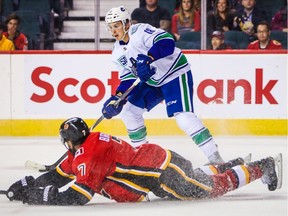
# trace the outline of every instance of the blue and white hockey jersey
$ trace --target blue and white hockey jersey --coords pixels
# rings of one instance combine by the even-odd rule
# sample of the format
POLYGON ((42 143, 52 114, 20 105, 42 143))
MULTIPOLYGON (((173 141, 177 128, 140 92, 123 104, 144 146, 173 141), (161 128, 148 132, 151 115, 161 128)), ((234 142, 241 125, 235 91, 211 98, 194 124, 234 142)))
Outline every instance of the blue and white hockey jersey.
MULTIPOLYGON (((116 41, 113 48, 112 55, 112 61, 117 64, 117 68, 120 74, 120 78, 121 82, 128 80, 133 80, 137 77, 136 64, 137 54, 143 54, 148 55, 150 49, 158 42, 162 40, 173 40, 172 35, 168 33, 161 29, 156 28, 148 24, 139 23, 131 26, 128 32, 130 38, 128 43, 126 44, 122 41, 116 41)), ((190 69, 190 65, 181 50, 174 45, 174 52, 166 57, 160 58, 151 63, 151 67, 155 67, 156 72, 146 83, 150 85, 155 87, 163 85, 167 83, 177 77, 189 71, 190 69)), ((165 52, 165 50, 159 50, 159 52, 165 52)), ((155 52, 155 49, 152 50, 155 52)), ((156 57, 152 55, 154 58, 156 57)))

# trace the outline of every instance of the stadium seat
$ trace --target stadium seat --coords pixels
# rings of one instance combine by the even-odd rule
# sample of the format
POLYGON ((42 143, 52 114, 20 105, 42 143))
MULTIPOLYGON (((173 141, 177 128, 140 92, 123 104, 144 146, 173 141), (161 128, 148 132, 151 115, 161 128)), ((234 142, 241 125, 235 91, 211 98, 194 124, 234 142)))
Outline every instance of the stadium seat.
POLYGON ((233 49, 246 49, 249 43, 249 37, 244 33, 240 31, 226 31, 228 32, 224 32, 225 39, 225 43, 229 44, 233 49))
POLYGON ((5 17, 12 13, 14 10, 13 5, 13 1, 9 0, 1 0, 0 3, 2 3, 1 8, 0 6, 1 11, 0 12, 1 16, 4 16, 5 17))
POLYGON ((49 49, 53 49, 53 41, 55 37, 54 30, 54 16, 52 12, 51 11, 51 5, 50 0, 36 0, 38 1, 32 0, 20 0, 19 10, 24 11, 32 11, 42 17, 43 24, 42 25, 42 30, 45 34, 45 48, 49 49))
POLYGON ((283 48, 287 49, 287 37, 288 33, 287 32, 277 31, 272 30, 270 36, 271 39, 276 40, 280 42, 282 44, 283 48))
POLYGON ((260 9, 265 11, 267 15, 268 21, 270 23, 272 19, 272 18, 279 9, 284 6, 284 1, 282 0, 260 0, 262 1, 257 1, 256 6, 260 9))
POLYGON ((188 32, 181 34, 180 39, 179 41, 176 41, 176 47, 180 48, 181 49, 201 49, 201 32, 188 32))
POLYGON ((42 23, 41 18, 38 14, 33 11, 29 10, 18 10, 14 12, 14 13, 18 15, 21 19, 21 23, 19 27, 19 30, 25 34, 27 36, 29 44, 28 49, 34 50, 43 49, 44 49, 44 41, 45 33, 43 33, 42 28, 42 23))
MULTIPOLYGON (((1 9, 0 12, 0 19, 1 17, 0 21, 2 22, 5 22, 7 16, 11 14, 14 10, 13 5, 13 1, 9 0, 2 0, 2 4, 0 8, 1 9)), ((1 0, 0 3, 1 4, 1 0)))
POLYGON ((171 16, 172 17, 175 12, 176 2, 176 0, 158 0, 158 5, 163 8, 166 8, 169 12, 171 16))

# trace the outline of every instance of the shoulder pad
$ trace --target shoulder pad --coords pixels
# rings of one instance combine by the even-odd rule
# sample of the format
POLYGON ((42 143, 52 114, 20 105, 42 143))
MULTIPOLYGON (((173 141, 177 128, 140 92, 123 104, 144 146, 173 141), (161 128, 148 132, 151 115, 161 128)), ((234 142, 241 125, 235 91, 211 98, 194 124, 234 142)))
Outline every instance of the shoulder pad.
POLYGON ((272 40, 272 43, 276 45, 281 45, 281 43, 280 42, 276 40, 272 40))

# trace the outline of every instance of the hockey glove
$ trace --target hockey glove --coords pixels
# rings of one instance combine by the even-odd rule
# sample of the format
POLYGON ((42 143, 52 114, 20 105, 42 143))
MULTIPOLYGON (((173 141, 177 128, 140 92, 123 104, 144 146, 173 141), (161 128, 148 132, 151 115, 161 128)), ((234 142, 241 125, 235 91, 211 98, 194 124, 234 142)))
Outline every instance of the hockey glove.
POLYGON ((155 74, 155 68, 151 68, 150 63, 154 62, 153 61, 152 58, 146 55, 140 54, 138 54, 136 66, 137 70, 137 74, 141 81, 145 82, 149 80, 149 78, 155 74))
POLYGON ((36 188, 32 188, 28 190, 27 191, 26 195, 23 200, 24 205, 26 203, 30 205, 55 205, 55 200, 59 192, 57 188, 51 185, 50 185, 43 188, 42 187, 36 188))
POLYGON ((14 200, 23 201, 23 200, 26 195, 27 190, 33 187, 35 182, 35 180, 33 176, 25 176, 25 177, 11 185, 7 191, 7 194, 6 194, 9 200, 12 201, 14 200))
POLYGON ((125 99, 120 101, 118 105, 117 103, 116 107, 115 104, 119 98, 120 97, 116 95, 114 96, 112 95, 104 104, 102 109, 102 113, 103 115, 106 119, 110 119, 115 116, 119 114, 122 111, 123 107, 127 101, 125 99))

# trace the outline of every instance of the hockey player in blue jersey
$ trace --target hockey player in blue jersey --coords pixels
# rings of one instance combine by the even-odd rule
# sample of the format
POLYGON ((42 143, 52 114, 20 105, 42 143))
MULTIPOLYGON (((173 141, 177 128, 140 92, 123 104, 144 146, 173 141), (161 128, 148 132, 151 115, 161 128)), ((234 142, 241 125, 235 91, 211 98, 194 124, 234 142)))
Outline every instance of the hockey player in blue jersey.
POLYGON ((130 21, 130 15, 125 7, 121 6, 109 10, 105 18, 106 26, 116 40, 112 53, 113 62, 115 63, 120 74, 120 84, 117 89, 116 94, 112 96, 104 103, 102 111, 104 117, 110 119, 121 112, 121 118, 125 125, 129 136, 134 147, 147 142, 146 137, 147 134, 144 122, 143 113, 150 110, 165 99, 166 108, 168 117, 175 117, 178 127, 188 134, 208 159, 210 163, 215 164, 223 163, 224 161, 220 155, 216 144, 208 129, 194 113, 193 102, 193 79, 190 65, 185 56, 176 46, 172 35, 162 29, 158 29, 148 24, 140 23, 132 25, 130 21), (127 90, 138 77, 142 81, 129 95, 127 100, 121 101, 116 107, 114 104, 123 92, 127 90))

